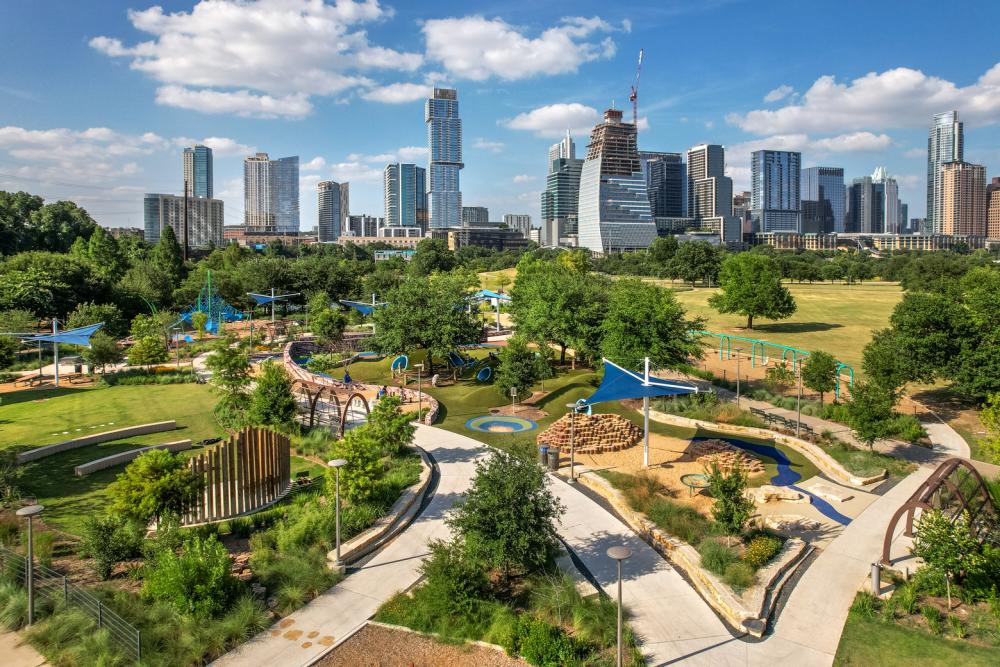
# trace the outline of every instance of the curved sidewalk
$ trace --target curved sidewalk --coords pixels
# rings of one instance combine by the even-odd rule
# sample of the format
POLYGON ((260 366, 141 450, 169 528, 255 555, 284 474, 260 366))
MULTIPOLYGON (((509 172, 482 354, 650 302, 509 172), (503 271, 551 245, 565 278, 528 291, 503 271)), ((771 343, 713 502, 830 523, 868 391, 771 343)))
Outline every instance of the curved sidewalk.
POLYGON ((427 451, 436 461, 439 471, 438 485, 429 503, 410 525, 356 570, 352 571, 338 584, 308 604, 213 663, 224 667, 269 665, 276 667, 302 667, 313 663, 365 623, 381 605, 399 591, 407 589, 419 579, 419 565, 428 554, 427 546, 430 541, 448 537, 448 529, 444 522, 445 514, 467 489, 474 473, 474 461, 485 452, 485 446, 477 441, 436 428, 418 425, 414 442, 427 451))

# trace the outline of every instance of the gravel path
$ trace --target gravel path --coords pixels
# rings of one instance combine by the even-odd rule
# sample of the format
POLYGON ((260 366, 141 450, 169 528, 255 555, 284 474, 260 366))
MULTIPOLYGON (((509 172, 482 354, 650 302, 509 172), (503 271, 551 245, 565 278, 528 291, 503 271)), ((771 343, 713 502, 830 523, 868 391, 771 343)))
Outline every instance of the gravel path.
POLYGON ((463 667, 471 665, 478 667, 524 667, 528 664, 519 659, 510 658, 500 651, 472 644, 458 645, 445 644, 424 636, 400 630, 396 630, 376 625, 367 625, 315 665, 315 667, 463 667))

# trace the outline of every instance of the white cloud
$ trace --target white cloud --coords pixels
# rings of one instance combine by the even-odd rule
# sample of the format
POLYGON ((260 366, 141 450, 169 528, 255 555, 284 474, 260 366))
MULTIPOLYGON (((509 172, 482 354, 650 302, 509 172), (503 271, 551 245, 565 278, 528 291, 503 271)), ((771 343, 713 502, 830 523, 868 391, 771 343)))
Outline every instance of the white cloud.
POLYGON ((926 158, 927 154, 927 148, 911 148, 913 149, 906 150, 903 154, 904 157, 909 158, 926 158))
POLYGON ((893 142, 887 134, 875 134, 871 132, 862 131, 826 138, 817 139, 810 142, 809 149, 821 152, 825 151, 837 153, 848 152, 878 151, 887 149, 893 142))
POLYGON ((540 107, 518 115, 504 123, 506 127, 516 130, 533 131, 537 136, 546 137, 562 137, 568 128, 573 134, 588 134, 601 117, 596 108, 577 103, 557 103, 540 107))
POLYGON ((518 184, 531 182, 537 179, 535 176, 527 174, 518 174, 513 177, 513 182, 518 184))
MULTIPOLYGON (((133 158, 152 154, 168 147, 169 141, 152 132, 136 135, 123 134, 104 127, 76 131, 65 128, 56 128, 45 130, 33 130, 12 126, 0 127, 0 149, 19 161, 40 163, 69 169, 87 171, 87 160, 94 160, 95 170, 114 173, 117 169, 135 171, 135 166, 122 163, 122 158, 133 158)), ((71 177, 66 173, 64 180, 71 177)))
POLYGON ((479 81, 494 77, 506 80, 517 80, 537 76, 577 72, 582 63, 615 56, 616 46, 609 36, 597 42, 597 34, 615 31, 614 27, 598 17, 564 17, 559 24, 544 31, 538 37, 527 37, 522 31, 499 18, 489 19, 482 16, 427 20, 423 26, 427 59, 437 61, 454 76, 479 81))
POLYGON ((320 156, 317 156, 308 162, 304 163, 300 166, 300 171, 317 171, 322 169, 326 166, 326 162, 324 158, 320 156))
POLYGON ((787 97, 795 91, 791 86, 783 84, 771 90, 764 96, 763 101, 769 103, 779 101, 787 97))
POLYGON ((250 145, 242 144, 230 138, 222 137, 207 137, 201 140, 185 137, 173 138, 171 142, 174 146, 181 147, 186 147, 193 146, 197 144, 207 146, 212 149, 214 156, 245 156, 256 152, 256 148, 250 145))
POLYGON ((495 153, 501 153, 505 147, 504 142, 495 141, 491 141, 484 138, 477 138, 472 145, 473 148, 488 151, 495 153))
POLYGON ((392 11, 381 6, 377 0, 339 0, 332 4, 316 0, 201 0, 189 11, 167 13, 159 6, 127 13, 134 28, 152 37, 129 47, 116 38, 101 35, 90 40, 90 47, 112 58, 129 58, 129 66, 162 84, 157 94, 157 103, 214 113, 240 113, 244 115, 301 117, 311 112, 310 96, 335 95, 349 89, 375 85, 364 73, 377 69, 414 71, 423 64, 423 55, 385 48, 371 43, 362 25, 391 17, 392 11))
POLYGON ((408 103, 428 98, 431 92, 431 84, 405 83, 394 83, 388 85, 372 88, 361 95, 365 100, 391 104, 399 104, 408 103))
POLYGON ((926 74, 921 71, 902 67, 878 73, 872 72, 849 83, 838 83, 835 77, 828 75, 818 78, 801 99, 775 110, 754 110, 744 114, 730 114, 726 120, 753 134, 780 134, 804 132, 842 132, 928 126, 932 114, 958 108, 964 120, 986 124, 1000 120, 1000 63, 996 63, 973 84, 961 87, 950 81, 926 74))
POLYGON ((892 144, 891 138, 885 134, 874 134, 870 132, 857 132, 815 139, 804 133, 777 135, 736 144, 726 148, 727 161, 732 160, 735 164, 748 163, 750 153, 759 150, 806 151, 819 154, 860 152, 884 150, 892 144))
POLYGON ((415 162, 425 160, 429 152, 427 147, 417 146, 404 146, 394 151, 372 154, 350 153, 346 159, 349 162, 357 162, 376 163, 383 164, 393 162, 415 162))
POLYGON ((383 170, 374 168, 367 163, 356 161, 347 161, 331 165, 330 173, 333 179, 339 182, 381 182, 383 179, 383 170))

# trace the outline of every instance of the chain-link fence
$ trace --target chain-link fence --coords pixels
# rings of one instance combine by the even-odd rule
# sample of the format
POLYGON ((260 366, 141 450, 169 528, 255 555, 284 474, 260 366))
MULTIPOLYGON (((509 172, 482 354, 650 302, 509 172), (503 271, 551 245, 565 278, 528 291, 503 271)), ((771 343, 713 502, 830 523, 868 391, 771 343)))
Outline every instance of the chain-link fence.
MULTIPOLYGON (((142 657, 141 632, 108 607, 99 599, 79 586, 73 584, 63 575, 37 563, 34 568, 34 591, 36 597, 44 596, 55 601, 62 600, 65 604, 74 606, 84 611, 96 620, 100 628, 107 630, 110 636, 122 649, 125 654, 139 663, 142 657)), ((23 586, 27 587, 27 558, 0 545, 0 573, 23 586)))

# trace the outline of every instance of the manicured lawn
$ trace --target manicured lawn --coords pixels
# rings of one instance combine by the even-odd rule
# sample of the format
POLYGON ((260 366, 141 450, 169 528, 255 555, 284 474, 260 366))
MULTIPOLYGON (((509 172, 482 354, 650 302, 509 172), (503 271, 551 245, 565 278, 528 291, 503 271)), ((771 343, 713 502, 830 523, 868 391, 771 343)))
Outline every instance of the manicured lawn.
POLYGON ((866 618, 853 612, 849 616, 839 645, 834 664, 843 667, 868 667, 876 665, 880 667, 908 667, 912 665, 952 667, 974 667, 1000 664, 1000 649, 979 647, 961 641, 933 636, 925 632, 881 621, 876 618, 866 618))
POLYGON ((502 287, 508 293, 512 286, 517 272, 517 268, 509 268, 496 271, 482 272, 478 274, 481 288, 497 291, 502 287))
POLYGON ((705 330, 721 333, 726 332, 790 346, 809 351, 816 349, 828 351, 842 361, 854 366, 856 372, 860 372, 863 347, 869 342, 873 330, 886 327, 893 308, 902 299, 902 289, 896 284, 872 282, 858 285, 831 284, 827 283, 806 284, 786 283, 797 303, 797 310, 790 318, 777 322, 762 320, 755 321, 753 332, 745 332, 746 317, 734 315, 721 315, 708 305, 708 299, 717 289, 701 288, 676 293, 676 297, 689 314, 706 318, 705 330))

